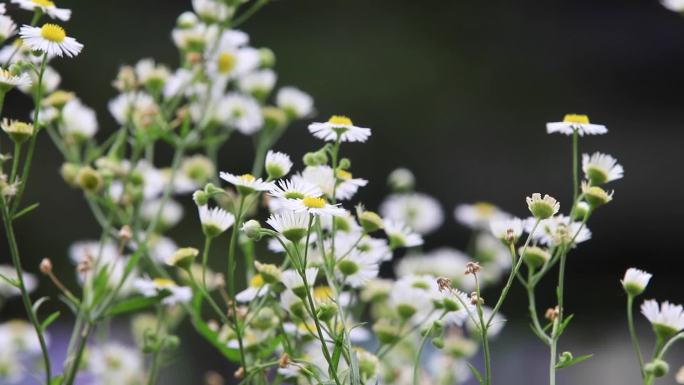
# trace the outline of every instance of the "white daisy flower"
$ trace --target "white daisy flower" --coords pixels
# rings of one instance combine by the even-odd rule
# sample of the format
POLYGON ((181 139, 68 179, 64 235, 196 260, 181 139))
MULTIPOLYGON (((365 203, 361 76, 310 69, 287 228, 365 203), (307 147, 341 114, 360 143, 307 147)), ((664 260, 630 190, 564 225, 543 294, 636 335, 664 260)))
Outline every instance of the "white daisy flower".
POLYGON ((362 228, 358 223, 355 216, 352 215, 348 210, 344 209, 345 213, 343 214, 337 215, 334 217, 321 217, 320 220, 322 228, 331 232, 334 224, 335 228, 337 234, 344 234, 344 233, 357 235, 357 240, 362 228))
POLYGON ((147 297, 155 297, 159 295, 163 295, 162 303, 166 305, 174 305, 180 303, 187 303, 192 297, 192 291, 190 287, 178 286, 173 280, 162 278, 148 279, 150 278, 139 278, 134 281, 134 287, 143 295, 147 297))
POLYGON ((100 381, 98 384, 103 385, 109 385, 118 384, 125 385, 138 384, 144 382, 145 378, 145 371, 144 358, 138 347, 131 347, 115 342, 109 342, 102 344, 97 344, 88 347, 88 354, 84 356, 86 360, 85 368, 87 372, 100 381))
MULTIPOLYGON (((219 43, 219 48, 214 52, 209 52, 207 62, 207 71, 210 77, 220 85, 218 89, 222 90, 229 80, 233 79, 240 78, 256 71, 260 63, 260 55, 258 50, 252 47, 240 47, 234 46, 232 39, 228 39, 223 43, 219 43)), ((213 48, 211 45, 206 48, 213 48)))
POLYGON ((21 89, 30 89, 32 82, 30 75, 24 72, 20 74, 16 75, 12 75, 10 71, 5 69, 0 68, 0 89, 4 90, 5 92, 8 91, 14 87, 18 87, 21 89))
POLYGON ((379 211, 383 217, 406 224, 416 232, 423 235, 431 233, 438 229, 442 225, 444 218, 443 211, 438 201, 429 195, 421 193, 403 193, 401 194, 393 194, 387 197, 380 206, 379 211))
POLYGON ((307 232, 309 224, 309 216, 304 212, 283 211, 282 213, 278 213, 272 214, 266 222, 277 232, 283 235, 284 237, 292 242, 297 242, 304 238, 307 232))
POLYGON ((653 275, 642 270, 634 268, 629 268, 626 272, 622 281, 623 288, 631 295, 638 295, 642 293, 646 288, 649 282, 653 275))
POLYGON ((255 274, 250 281, 249 286, 244 290, 236 294, 235 299, 239 302, 243 303, 252 301, 256 298, 262 297, 268 293, 269 289, 269 285, 264 282, 263 277, 259 274, 255 274))
POLYGON ((260 178, 256 178, 250 174, 244 174, 239 176, 226 172, 220 172, 220 178, 227 182, 228 182, 235 186, 241 193, 246 195, 258 191, 268 191, 274 188, 274 183, 264 181, 260 178))
POLYGON ((477 229, 481 229, 485 230, 489 228, 489 223, 493 220, 499 220, 506 219, 510 216, 502 211, 496 206, 488 202, 477 202, 473 204, 461 204, 456 207, 454 212, 454 216, 457 222, 470 228, 477 229))
POLYGON ((206 46, 211 46, 213 42, 215 42, 219 35, 219 28, 216 24, 209 25, 202 23, 198 23, 190 28, 175 28, 172 32, 172 39, 177 48, 182 51, 191 50, 195 52, 199 51, 203 51, 206 46))
POLYGON ((65 30, 59 25, 47 23, 40 27, 34 27, 27 25, 22 26, 20 30, 20 36, 26 44, 34 50, 39 50, 51 56, 61 56, 65 55, 70 58, 78 55, 84 46, 71 37, 67 36, 65 30))
MULTIPOLYGON (((44 94, 49 94, 55 91, 61 82, 61 77, 57 71, 53 68, 49 66, 46 66, 41 84, 44 94)), ((23 92, 27 94, 31 94, 38 85, 38 76, 35 72, 31 71, 29 75, 31 79, 30 83, 24 82, 17 84, 17 87, 23 92)))
POLYGON ((150 254, 155 261, 160 262, 164 262, 167 257, 172 254, 178 249, 178 245, 171 238, 162 236, 152 236, 148 241, 148 247, 150 251, 150 254))
POLYGON ((446 325, 450 325, 463 326, 464 322, 469 318, 469 314, 475 314, 476 310, 476 306, 472 304, 468 295, 460 290, 454 289, 450 291, 439 292, 443 295, 443 301, 446 309, 458 309, 449 311, 442 319, 446 325), (458 299, 453 297, 458 296, 458 299))
MULTIPOLYGON (((304 281, 298 272, 294 270, 290 269, 283 271, 281 277, 281 281, 287 289, 295 294, 300 297, 304 297, 306 294, 304 281)), ((318 273, 318 268, 306 268, 305 272, 307 283, 309 287, 313 287, 318 273)))
POLYGON ((136 123, 136 117, 141 117, 149 115, 158 110, 158 108, 152 96, 143 92, 127 92, 118 95, 108 103, 108 109, 111 114, 119 124, 124 125, 130 118, 136 123))
POLYGON ((354 288, 359 288, 363 286, 372 279, 376 278, 379 273, 379 260, 374 260, 364 253, 354 249, 346 256, 337 262, 337 275, 344 283, 354 288))
POLYGON ((234 14, 234 8, 228 7, 224 2, 213 0, 192 0, 192 4, 193 8, 199 17, 208 22, 222 22, 234 14))
POLYGON ((60 130, 64 135, 78 138, 79 139, 88 139, 94 136, 98 129, 98 124, 95 112, 94 110, 82 104, 80 100, 77 98, 66 103, 62 111, 62 119, 60 125, 60 130))
POLYGON ((327 122, 321 123, 311 123, 309 126, 309 131, 316 137, 328 141, 335 141, 339 140, 343 142, 365 142, 371 134, 371 130, 368 128, 362 128, 353 125, 352 121, 348 117, 333 115, 327 122))
POLYGON ((308 116, 313 113, 314 105, 313 107, 314 102, 312 97, 306 93, 294 87, 282 87, 278 92, 276 96, 276 105, 284 111, 291 118, 303 118, 308 116))
POLYGON ((423 254, 418 254, 414 253, 404 256, 395 266, 395 272, 398 277, 405 277, 413 275, 419 275, 440 276, 450 278, 455 284, 460 284, 463 279, 463 273, 466 265, 471 259, 464 253, 455 249, 446 247, 442 247, 423 254))
POLYGON ((148 83, 164 84, 171 75, 167 67, 160 64, 156 64, 154 59, 150 58, 145 58, 138 61, 135 66, 135 73, 138 79, 141 84, 150 84, 148 83))
POLYGON ((263 117, 258 102, 251 97, 235 93, 229 93, 218 101, 217 109, 219 113, 219 118, 221 122, 233 128, 246 135, 250 135, 260 130, 263 125, 263 117))
MULTIPOLYGON (((541 220, 532 238, 547 246, 556 246, 569 244, 575 236, 574 245, 584 242, 591 239, 592 233, 587 227, 580 222, 576 221, 571 221, 569 217, 561 215, 544 220, 541 220)), ((530 233, 537 219, 532 216, 525 221, 525 232, 530 233)))
POLYGON ((194 79, 195 74, 191 71, 187 69, 183 68, 179 68, 172 74, 167 78, 164 85, 163 94, 165 98, 171 98, 180 95, 181 93, 187 96, 191 93, 189 87, 192 83, 194 79))
POLYGON ((4 15, 6 12, 6 5, 3 3, 1 3, 0 6, 0 14, 4 15))
POLYGON ((598 152, 596 152, 590 156, 589 154, 583 154, 582 159, 582 169, 587 179, 591 181, 593 185, 599 185, 619 179, 623 177, 624 170, 622 166, 618 164, 616 159, 609 155, 598 152))
POLYGON ((9 17, 4 15, 0 15, 0 42, 2 42, 13 36, 16 32, 17 27, 13 20, 9 17))
POLYGON ((390 294, 390 304, 397 312, 401 317, 407 320, 411 319, 413 323, 423 322, 435 307, 435 303, 441 300, 442 296, 439 291, 435 277, 427 275, 411 275, 399 279, 394 285, 390 294))
POLYGON ((269 69, 265 69, 249 73, 239 78, 238 83, 239 89, 243 92, 254 95, 259 98, 265 98, 272 90, 275 85, 277 78, 275 72, 269 69))
POLYGON ((219 207, 210 208, 206 205, 198 207, 200 219, 204 233, 210 237, 216 237, 225 231, 235 223, 235 216, 219 207))
MULTIPOLYGON (((34 328, 31 324, 24 320, 16 319, 0 324, 0 343, 2 343, 3 349, 1 350, 9 350, 15 353, 25 353, 33 355, 41 352, 40 342, 34 328)), ((2 377, 3 372, 0 372, 0 380, 2 377)), ((49 345, 49 339, 46 335, 47 341, 49 345)))
POLYGON ((292 210, 296 212, 305 212, 309 214, 320 216, 332 216, 345 215, 346 211, 338 206, 329 204, 324 198, 309 196, 302 199, 294 200, 289 200, 287 203, 292 210))
POLYGON ((71 16, 71 9, 57 8, 54 2, 50 0, 11 0, 12 3, 18 4, 20 8, 27 10, 32 11, 39 9, 44 13, 48 15, 54 19, 59 19, 63 21, 68 21, 71 16))
POLYGON ((360 187, 366 186, 369 182, 365 179, 357 178, 353 178, 351 173, 349 171, 338 169, 336 173, 337 183, 335 190, 335 195, 338 200, 348 200, 352 198, 356 193, 360 187))
POLYGON ((400 247, 408 248, 418 246, 423 244, 423 240, 421 236, 403 223, 394 221, 390 219, 385 219, 384 224, 384 230, 388 237, 390 242, 390 248, 394 249, 400 247))
POLYGON ((679 12, 677 13, 684 11, 684 1, 682 0, 661 0, 661 4, 666 8, 674 12, 679 12))
POLYGON ((606 134, 608 131, 604 125, 590 124, 587 115, 573 114, 566 114, 562 122, 555 122, 547 123, 546 127, 549 134, 557 132, 566 135, 573 135, 576 131, 579 136, 588 135, 597 135, 606 134))
POLYGON ((490 221, 490 229, 493 235, 497 238, 506 242, 515 242, 521 235, 523 231, 523 222, 520 218, 513 217, 513 218, 502 220, 501 219, 490 221))
POLYGON ((317 185, 309 182, 300 176, 295 175, 290 180, 279 180, 269 192, 271 196, 281 199, 302 199, 307 196, 321 196, 323 193, 317 185))
POLYGON ((173 200, 168 200, 164 202, 161 198, 143 202, 140 209, 142 218, 150 222, 154 220, 159 214, 159 224, 166 228, 172 227, 179 223, 183 216, 184 210, 181 204, 173 200))
POLYGON ((290 158, 287 154, 281 152, 277 152, 269 150, 266 157, 265 162, 265 168, 268 174, 271 179, 277 179, 281 178, 289 173, 291 169, 293 164, 290 158))
POLYGON ((655 300, 647 300, 642 304, 641 309, 642 314, 649 320, 657 334, 665 336, 668 338, 675 334, 684 328, 684 310, 682 305, 675 305, 666 301, 659 306, 655 300))
POLYGON ((336 257, 340 258, 346 253, 355 250, 363 254, 368 260, 382 262, 391 260, 392 253, 386 240, 372 237, 368 235, 361 236, 360 230, 347 232, 337 231, 335 239, 335 249, 336 257))
MULTIPOLYGON (((0 279, 0 298, 7 298, 20 295, 20 290, 16 286, 12 285, 3 279, 0 279)), ((23 271, 23 277, 25 286, 28 292, 31 292, 35 290, 38 284, 37 278, 32 274, 23 271)), ((0 274, 13 280, 17 279, 16 269, 10 265, 0 265, 0 274)))

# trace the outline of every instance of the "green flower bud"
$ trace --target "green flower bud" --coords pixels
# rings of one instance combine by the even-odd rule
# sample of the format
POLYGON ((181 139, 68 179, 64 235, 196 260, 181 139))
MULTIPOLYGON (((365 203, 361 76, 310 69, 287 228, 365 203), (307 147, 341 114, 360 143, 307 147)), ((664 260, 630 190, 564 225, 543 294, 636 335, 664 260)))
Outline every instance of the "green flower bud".
POLYGON ((545 219, 549 218, 554 215, 559 211, 560 205, 555 198, 548 195, 546 195, 542 198, 541 194, 535 193, 531 197, 527 197, 527 201, 528 207, 533 216, 539 219, 545 219))
POLYGON ((85 166, 80 169, 77 174, 76 179, 78 186, 84 190, 88 192, 95 192, 99 190, 102 186, 103 180, 100 174, 89 166, 85 166))
POLYGON ((388 175, 388 184, 393 191, 400 192, 404 192, 413 190, 415 183, 415 177, 413 173, 409 170, 404 168, 398 168, 388 175))
POLYGON ((168 265, 175 266, 186 270, 190 268, 195 259, 199 255, 199 251, 195 248, 190 247, 178 248, 175 253, 169 257, 167 261, 166 261, 168 265))
POLYGON ((255 261, 254 264, 257 271, 261 276, 263 278, 264 282, 270 284, 274 284, 280 281, 281 277, 281 271, 276 265, 272 264, 265 264, 255 261))
POLYGON ((247 237, 252 240, 256 241, 260 240, 262 236, 261 231, 261 224, 257 221, 252 219, 244 223, 242 227, 242 230, 247 237))
POLYGON ((656 359, 644 365, 644 369, 646 373, 649 373, 656 377, 662 377, 666 375, 669 371, 669 364, 661 359, 656 359))
POLYGON ((319 320, 326 322, 332 319, 336 315, 338 308, 334 303, 330 302, 325 302, 321 304, 320 303, 317 313, 319 320))
POLYGON ((209 199, 209 195, 203 191, 202 190, 198 190, 193 193, 193 199, 195 203, 198 207, 202 206, 207 205, 209 199))
POLYGON ((80 168, 79 165, 72 163, 63 163, 60 169, 60 173, 65 182, 71 186, 74 187, 78 186, 77 177, 80 168))
POLYGON ((522 257, 527 264, 532 267, 539 267, 544 265, 551 257, 550 253, 546 250, 542 248, 535 246, 529 246, 526 248, 522 247, 519 249, 519 253, 523 253, 522 257))
POLYGON ((436 337, 431 340, 432 344, 435 348, 440 349, 444 348, 445 342, 444 344, 444 339, 441 337, 436 337))
POLYGON ((0 126, 8 135, 15 143, 20 144, 24 142, 33 136, 35 131, 32 124, 14 120, 3 119, 2 123, 0 123, 0 126))
POLYGON ((338 168, 345 170, 351 168, 351 161, 347 158, 343 158, 339 161, 338 168))
POLYGON ((260 64, 262 67, 268 68, 272 68, 275 64, 276 60, 274 52, 271 49, 267 48, 260 48, 259 50, 260 64))
POLYGON ((396 308, 398 314, 403 320, 407 320, 411 318, 416 312, 417 310, 415 307, 408 304, 399 304, 396 308))
POLYGON ((581 187, 586 200, 592 208, 596 208, 605 204, 609 203, 613 198, 613 192, 608 193, 600 187, 596 186, 589 186, 585 184, 581 187))
POLYGON ((381 320, 374 324, 372 328, 378 339, 382 344, 390 344, 396 341, 398 338, 399 331, 397 327, 393 325, 386 321, 381 320))
POLYGON ((357 263, 353 261, 346 259, 342 260, 338 263, 338 268, 343 275, 347 276, 355 274, 359 269, 359 267, 357 263))

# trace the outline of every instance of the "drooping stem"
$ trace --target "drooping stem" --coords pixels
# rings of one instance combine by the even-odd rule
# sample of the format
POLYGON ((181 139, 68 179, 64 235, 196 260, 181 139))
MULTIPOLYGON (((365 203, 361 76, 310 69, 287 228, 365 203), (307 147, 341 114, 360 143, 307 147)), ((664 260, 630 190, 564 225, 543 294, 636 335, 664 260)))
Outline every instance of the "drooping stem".
POLYGON ((634 351, 637 356, 639 364, 640 369, 640 373, 643 380, 644 376, 644 362, 638 339, 634 325, 633 314, 633 310, 634 296, 628 293, 627 304, 627 317, 630 336, 634 351))

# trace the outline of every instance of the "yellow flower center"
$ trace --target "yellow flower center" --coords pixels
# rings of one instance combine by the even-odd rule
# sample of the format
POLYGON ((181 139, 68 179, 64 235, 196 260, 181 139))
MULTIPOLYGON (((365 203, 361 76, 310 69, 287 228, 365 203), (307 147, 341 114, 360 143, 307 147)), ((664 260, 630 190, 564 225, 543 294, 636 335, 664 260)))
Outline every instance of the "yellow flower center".
POLYGON ((351 119, 345 116, 334 115, 327 121, 330 123, 338 125, 352 125, 352 123, 351 119))
POLYGON ((257 288, 259 288, 263 286, 265 282, 261 274, 255 274, 250 281, 250 287, 257 288))
POLYGON ((328 300, 332 297, 332 291, 330 287, 328 286, 320 286, 315 288, 314 289, 313 294, 315 299, 319 301, 323 301, 328 300))
POLYGON ((306 207, 311 208, 320 208, 318 209, 325 207, 326 202, 323 198, 317 197, 306 197, 303 199, 303 203, 306 207))
POLYGON ((160 287, 171 287, 175 286, 175 284, 172 280, 164 278, 154 278, 153 281, 154 285, 160 287))
POLYGON ((64 29, 59 25, 53 24, 47 23, 49 24, 44 24, 41 28, 41 35, 43 38, 52 42, 60 43, 64 41, 66 37, 66 33, 64 29))
POLYGON ((53 1, 47 0, 32 0, 34 4, 36 4, 40 6, 48 7, 52 7, 56 5, 55 4, 53 1))
POLYGON ((337 170, 336 174, 338 179, 345 180, 353 179, 352 178, 352 173, 345 170, 337 170))
POLYGON ((239 177, 245 182, 246 182, 250 183, 255 181, 255 177, 253 175, 249 174, 244 174, 239 177))
POLYGON ((218 62, 218 69, 220 73, 226 74, 230 72, 234 69, 236 61, 235 56, 228 52, 224 52, 219 55, 218 62))
POLYGON ((497 209, 493 204, 486 202, 479 202, 474 204, 474 206, 478 213, 482 215, 487 216, 491 215, 495 213, 497 209))
POLYGON ((589 124, 589 120, 587 115, 577 114, 566 114, 564 117, 563 121, 567 123, 588 124, 589 124))

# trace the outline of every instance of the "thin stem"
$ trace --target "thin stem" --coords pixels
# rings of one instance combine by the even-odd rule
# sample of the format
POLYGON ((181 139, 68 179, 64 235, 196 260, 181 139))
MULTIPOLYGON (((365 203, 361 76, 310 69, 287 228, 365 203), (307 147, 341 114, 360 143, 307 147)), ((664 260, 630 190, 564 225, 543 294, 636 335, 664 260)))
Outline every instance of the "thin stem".
POLYGON ((485 361, 485 385, 491 385, 491 356, 488 337, 488 323, 485 323, 484 315, 481 298, 481 293, 479 280, 476 273, 473 274, 475 280, 476 288, 476 306, 480 325, 479 327, 481 335, 484 355, 485 361))
POLYGON ((256 0, 251 7, 244 12, 236 19, 234 21, 231 25, 232 29, 238 26, 246 21, 262 7, 268 3, 268 0, 256 0))
POLYGON ((628 324, 631 340, 633 347, 638 359, 642 380, 644 377, 644 362, 638 339, 634 325, 633 314, 633 310, 634 296, 628 293, 627 304, 627 316, 628 324))
POLYGON ((572 163, 573 171, 572 169, 573 177, 573 201, 576 205, 578 199, 579 191, 578 165, 578 130, 574 130, 573 134, 572 145, 572 163))
POLYGON ((240 352, 240 356, 241 364, 245 372, 248 372, 244 347, 242 337, 242 333, 237 314, 237 306, 235 296, 236 249, 238 238, 238 233, 241 222, 246 197, 241 194, 237 213, 234 225, 233 226, 229 248, 227 277, 228 281, 228 290, 231 301, 232 317, 240 352))
POLYGON ((66 376, 63 385, 73 385, 76 377, 77 372, 79 371, 81 358, 82 358, 85 348, 91 329, 91 323, 86 322, 80 336, 79 344, 75 355, 66 359, 70 362, 68 370, 65 370, 66 376))
POLYGON ((15 182, 20 161, 22 144, 15 142, 14 149, 12 165, 10 177, 9 179, 10 183, 11 183, 15 182))
MULTIPOLYGON (((550 346, 549 372, 549 385, 556 385, 556 374, 555 369, 556 361, 557 339, 553 338, 552 339, 550 346)), ((557 318, 554 322, 554 335, 557 323, 558 324, 557 318)))
POLYGON ((206 279, 206 274, 208 262, 208 256, 211 244, 211 237, 205 235, 205 239, 202 258, 202 285, 205 289, 207 288, 206 279))

